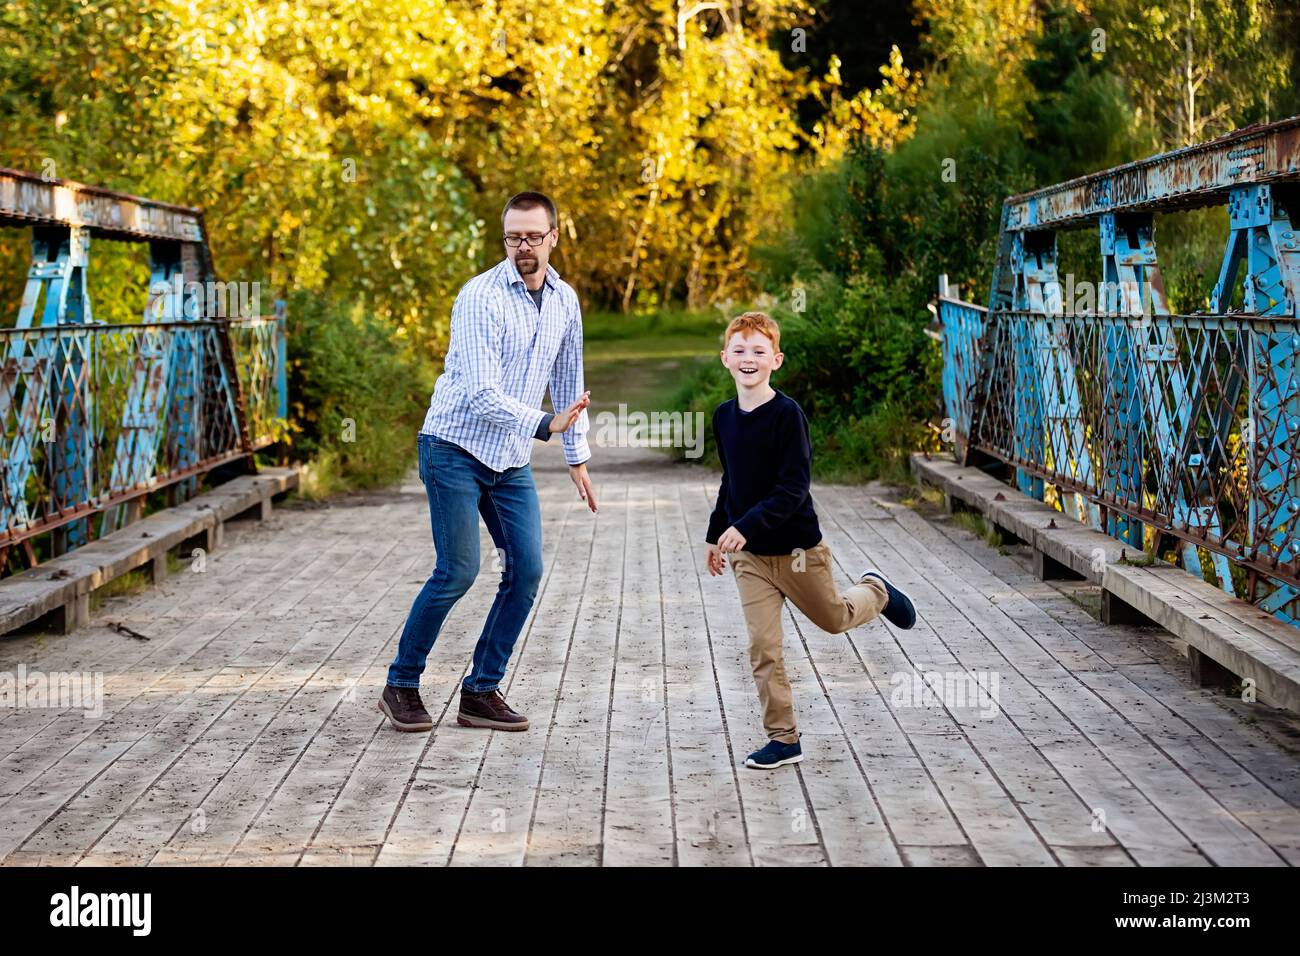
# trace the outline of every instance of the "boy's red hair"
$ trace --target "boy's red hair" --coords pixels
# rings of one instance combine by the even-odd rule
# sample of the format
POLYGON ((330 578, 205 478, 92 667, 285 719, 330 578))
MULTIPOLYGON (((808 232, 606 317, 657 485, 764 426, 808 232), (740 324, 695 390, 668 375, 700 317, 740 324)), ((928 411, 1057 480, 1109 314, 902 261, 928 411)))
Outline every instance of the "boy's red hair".
POLYGON ((780 351, 780 328, 776 321, 764 312, 756 311, 750 311, 737 316, 730 321, 723 335, 723 345, 725 349, 734 333, 759 332, 771 340, 774 353, 780 351))

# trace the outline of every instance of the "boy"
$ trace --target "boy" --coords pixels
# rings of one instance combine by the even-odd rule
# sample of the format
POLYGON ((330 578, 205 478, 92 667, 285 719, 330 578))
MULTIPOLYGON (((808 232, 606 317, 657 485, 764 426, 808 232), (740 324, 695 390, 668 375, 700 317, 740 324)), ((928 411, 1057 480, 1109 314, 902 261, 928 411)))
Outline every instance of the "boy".
POLYGON ((721 358, 736 383, 738 396, 715 409, 713 427, 724 472, 706 537, 709 574, 723 574, 725 553, 730 555, 750 637, 750 659, 769 743, 746 758, 747 768, 770 769, 802 761, 790 686, 783 665, 781 613, 787 596, 818 628, 840 634, 882 615, 899 629, 910 629, 916 621, 912 600, 873 568, 861 574, 856 585, 841 593, 834 582, 831 553, 822 539, 810 492, 811 450, 806 417, 797 402, 769 386, 770 375, 783 364, 778 324, 763 312, 748 312, 732 319, 725 332, 721 358))

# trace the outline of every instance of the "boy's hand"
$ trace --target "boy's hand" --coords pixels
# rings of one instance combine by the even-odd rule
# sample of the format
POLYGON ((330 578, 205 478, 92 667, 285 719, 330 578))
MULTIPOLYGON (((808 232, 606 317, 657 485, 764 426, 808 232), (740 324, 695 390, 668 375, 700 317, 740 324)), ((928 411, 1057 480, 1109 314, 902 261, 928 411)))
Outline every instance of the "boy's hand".
POLYGON ((725 569, 725 560, 722 552, 716 544, 706 544, 706 564, 711 576, 716 576, 724 573, 725 569))
POLYGON ((733 526, 726 529, 719 538, 717 545, 720 550, 725 553, 729 553, 739 551, 743 549, 746 543, 746 538, 733 526))

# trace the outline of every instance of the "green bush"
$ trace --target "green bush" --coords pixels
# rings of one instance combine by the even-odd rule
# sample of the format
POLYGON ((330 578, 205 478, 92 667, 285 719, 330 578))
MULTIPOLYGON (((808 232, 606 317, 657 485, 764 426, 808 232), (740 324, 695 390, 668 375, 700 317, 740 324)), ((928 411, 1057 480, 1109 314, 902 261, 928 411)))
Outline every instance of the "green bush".
POLYGON ((307 463, 301 488, 305 497, 322 497, 336 492, 393 484, 414 464, 415 441, 437 373, 436 365, 395 340, 388 325, 360 308, 351 308, 303 292, 292 296, 288 304, 288 351, 290 382, 292 450, 307 463))

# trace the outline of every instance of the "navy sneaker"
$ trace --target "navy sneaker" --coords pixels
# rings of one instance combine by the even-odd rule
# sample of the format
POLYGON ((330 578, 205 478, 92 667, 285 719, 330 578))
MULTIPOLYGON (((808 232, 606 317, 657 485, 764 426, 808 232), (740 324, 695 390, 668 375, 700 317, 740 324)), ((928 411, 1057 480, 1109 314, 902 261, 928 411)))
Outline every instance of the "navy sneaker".
POLYGON ((882 613, 889 622, 900 629, 910 629, 915 625, 916 615, 913 603, 908 595, 894 586, 881 572, 873 568, 866 571, 859 578, 860 582, 868 576, 874 576, 884 583, 888 594, 888 601, 882 613))
POLYGON ((748 755, 745 762, 746 767, 761 769, 774 769, 787 764, 802 762, 802 751, 799 743, 787 744, 772 739, 764 748, 748 755))

